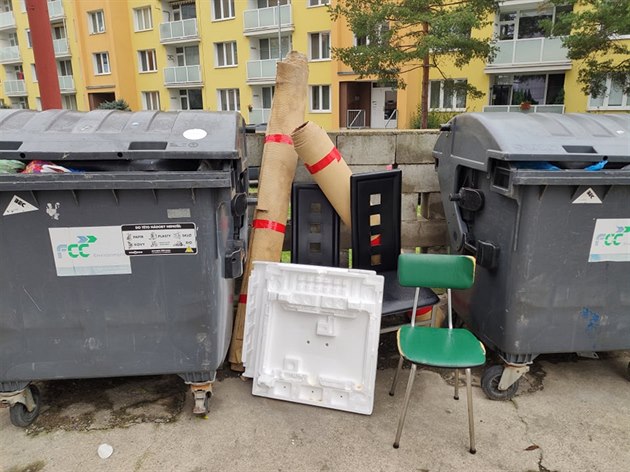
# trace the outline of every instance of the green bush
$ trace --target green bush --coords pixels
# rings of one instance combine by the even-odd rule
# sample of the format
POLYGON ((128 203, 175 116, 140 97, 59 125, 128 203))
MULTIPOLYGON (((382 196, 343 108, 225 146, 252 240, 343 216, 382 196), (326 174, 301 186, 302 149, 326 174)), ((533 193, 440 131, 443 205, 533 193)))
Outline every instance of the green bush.
POLYGON ((102 102, 98 107, 98 109, 117 110, 127 111, 131 111, 127 102, 123 99, 118 99, 120 100, 108 101, 102 102))
MULTIPOLYGON (((439 129, 441 125, 446 123, 456 115, 460 114, 460 112, 449 112, 429 111, 427 119, 427 129, 439 129)), ((411 118, 410 128, 415 129, 421 129, 421 113, 419 107, 417 111, 411 118)))

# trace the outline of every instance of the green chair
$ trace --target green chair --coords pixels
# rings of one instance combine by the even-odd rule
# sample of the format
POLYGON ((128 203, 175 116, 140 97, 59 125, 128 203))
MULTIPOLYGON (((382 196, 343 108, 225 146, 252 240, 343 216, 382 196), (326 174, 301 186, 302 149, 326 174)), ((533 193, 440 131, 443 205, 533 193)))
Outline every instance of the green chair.
POLYGON ((415 317, 411 316, 411 324, 401 327, 397 334, 398 348, 401 356, 389 395, 394 395, 397 380, 405 358, 412 363, 402 410, 393 447, 398 448, 418 364, 423 365, 455 369, 455 389, 454 398, 459 400, 459 369, 465 369, 466 379, 470 443, 470 451, 473 455, 476 451, 475 447, 471 377, 471 368, 485 364, 485 350, 483 345, 472 333, 465 329, 454 329, 452 325, 451 289, 468 289, 474 284, 475 259, 470 256, 431 254, 400 254, 398 261, 398 276, 400 285, 416 287, 416 298, 412 314, 416 310, 419 287, 448 288, 448 328, 415 326, 415 317))

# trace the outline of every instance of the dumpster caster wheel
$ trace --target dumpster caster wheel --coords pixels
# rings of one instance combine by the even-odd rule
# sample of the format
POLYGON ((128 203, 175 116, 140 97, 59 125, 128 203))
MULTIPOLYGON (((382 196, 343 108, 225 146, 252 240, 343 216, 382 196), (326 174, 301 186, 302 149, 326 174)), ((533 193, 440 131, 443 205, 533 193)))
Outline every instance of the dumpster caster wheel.
MULTIPOLYGON (((9 410, 11 423, 15 426, 24 428, 32 424, 39 415, 41 406, 40 395, 38 388, 34 385, 27 387, 30 392, 34 406, 30 412, 24 403, 16 403, 11 406, 9 410)), ((24 393, 28 396, 28 392, 24 393)))
POLYGON ((489 399, 494 400, 503 401, 510 400, 516 393, 520 382, 517 380, 506 390, 499 390, 499 384, 503 373, 504 367, 501 365, 495 365, 486 369, 481 379, 481 386, 483 391, 489 399))
POLYGON ((630 380, 630 363, 629 361, 626 372, 626 377, 629 382, 630 380))
POLYGON ((194 400, 194 405, 193 414, 198 415, 206 415, 209 410, 209 402, 212 395, 212 383, 206 383, 204 384, 193 384, 191 388, 194 400))

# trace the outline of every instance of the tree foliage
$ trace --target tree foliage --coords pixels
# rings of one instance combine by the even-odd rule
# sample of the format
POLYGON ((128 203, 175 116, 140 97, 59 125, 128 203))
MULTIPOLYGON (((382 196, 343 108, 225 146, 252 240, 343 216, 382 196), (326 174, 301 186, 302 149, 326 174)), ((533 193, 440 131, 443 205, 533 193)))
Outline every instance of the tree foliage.
POLYGON ((123 99, 118 99, 118 100, 102 102, 98 107, 98 109, 120 110, 125 111, 130 111, 129 104, 123 99))
MULTIPOLYGON (((333 49, 333 54, 362 78, 372 76, 384 83, 393 84, 402 89, 406 84, 401 74, 423 67, 425 57, 429 57, 429 67, 437 68, 445 79, 450 80, 440 67, 447 63, 461 68, 474 59, 487 60, 494 57, 495 51, 491 37, 483 38, 471 36, 471 31, 478 30, 492 22, 498 4, 498 0, 341 0, 330 10, 334 20, 345 17, 356 37, 364 40, 357 46, 333 49)), ((450 81, 449 85, 455 89, 464 88, 471 96, 480 97, 484 94, 469 84, 456 84, 450 81)))
POLYGON ((626 93, 630 93, 630 40, 619 37, 630 35, 630 0, 551 0, 558 5, 573 5, 573 11, 556 19, 556 23, 551 28, 551 34, 561 35, 563 31, 572 31, 569 35, 563 37, 563 44, 568 50, 568 57, 578 63, 573 66, 578 68, 578 80, 582 85, 585 92, 595 96, 603 94, 606 88, 606 78, 609 77, 620 85, 626 93))

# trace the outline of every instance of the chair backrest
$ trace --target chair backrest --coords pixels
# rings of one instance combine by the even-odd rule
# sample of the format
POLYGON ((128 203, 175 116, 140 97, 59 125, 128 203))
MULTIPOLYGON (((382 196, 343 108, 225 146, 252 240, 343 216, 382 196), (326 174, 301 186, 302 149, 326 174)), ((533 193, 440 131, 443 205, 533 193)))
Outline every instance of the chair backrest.
POLYGON ((292 226, 291 259, 293 263, 335 267, 339 267, 339 216, 316 183, 294 183, 292 189, 292 226))
POLYGON ((355 268, 373 270, 380 272, 395 270, 397 266, 401 247, 401 170, 392 170, 357 174, 352 174, 351 179, 351 208, 352 230, 352 266, 355 268))
POLYGON ((464 289, 471 288, 474 282, 475 264, 475 258, 471 256, 438 254, 416 254, 411 253, 400 255, 398 259, 398 275, 400 286, 420 287, 464 289))

